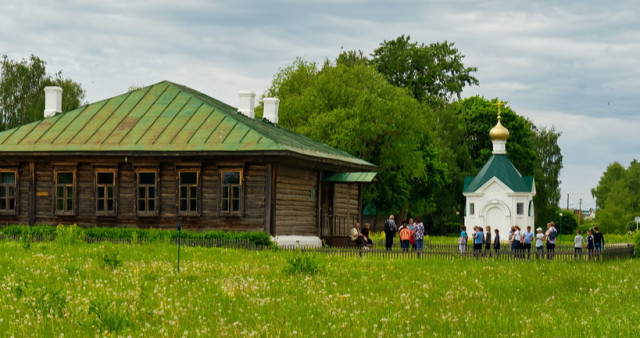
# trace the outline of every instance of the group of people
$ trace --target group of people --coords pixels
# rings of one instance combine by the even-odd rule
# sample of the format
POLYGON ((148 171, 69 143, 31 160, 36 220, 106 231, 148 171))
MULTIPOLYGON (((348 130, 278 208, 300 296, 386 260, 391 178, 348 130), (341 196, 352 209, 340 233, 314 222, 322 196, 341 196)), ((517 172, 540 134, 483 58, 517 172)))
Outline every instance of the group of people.
MULTIPOLYGON (((556 241, 559 233, 555 226, 554 222, 547 223, 547 229, 543 234, 543 229, 540 227, 536 229, 536 235, 531 231, 531 227, 527 226, 526 230, 522 231, 518 225, 512 226, 508 236, 508 241, 510 245, 510 251, 513 256, 517 258, 530 258, 532 246, 535 238, 536 257, 539 259, 544 257, 544 245, 546 241, 546 255, 547 259, 552 259, 555 254, 556 241)), ((476 257, 483 255, 499 255, 501 243, 499 230, 495 229, 495 236, 492 244, 491 226, 485 226, 486 234, 483 233, 483 228, 479 226, 474 226, 471 237, 473 242, 473 252, 476 257)), ((598 258, 604 246, 604 239, 602 233, 600 233, 598 227, 594 227, 594 232, 592 235, 590 230, 587 231, 587 247, 589 258, 593 257, 598 258)), ((574 240, 574 255, 576 259, 581 258, 584 239, 581 234, 581 230, 577 230, 574 240)), ((459 249, 463 255, 466 251, 469 237, 466 231, 466 226, 460 227, 460 236, 458 241, 459 249)))
POLYGON ((424 226, 420 218, 415 219, 411 218, 409 219, 408 223, 403 221, 399 227, 395 222, 394 216, 391 214, 384 224, 385 240, 385 246, 386 250, 391 250, 393 245, 394 237, 399 234, 401 247, 403 251, 408 251, 411 246, 415 250, 423 251, 423 247, 425 232, 424 226))

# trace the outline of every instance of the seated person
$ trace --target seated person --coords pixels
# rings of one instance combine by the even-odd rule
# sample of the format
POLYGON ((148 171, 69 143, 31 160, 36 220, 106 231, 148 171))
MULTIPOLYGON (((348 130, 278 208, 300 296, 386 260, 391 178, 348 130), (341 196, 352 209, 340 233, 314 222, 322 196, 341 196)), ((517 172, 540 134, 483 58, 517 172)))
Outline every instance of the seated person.
POLYGON ((365 244, 365 240, 360 230, 360 224, 357 222, 355 222, 353 228, 351 229, 351 233, 350 238, 353 244, 354 242, 356 246, 364 246, 365 244))
POLYGON ((363 228, 361 232, 364 237, 365 243, 368 245, 373 245, 373 243, 371 239, 370 238, 370 225, 369 223, 365 223, 363 228))

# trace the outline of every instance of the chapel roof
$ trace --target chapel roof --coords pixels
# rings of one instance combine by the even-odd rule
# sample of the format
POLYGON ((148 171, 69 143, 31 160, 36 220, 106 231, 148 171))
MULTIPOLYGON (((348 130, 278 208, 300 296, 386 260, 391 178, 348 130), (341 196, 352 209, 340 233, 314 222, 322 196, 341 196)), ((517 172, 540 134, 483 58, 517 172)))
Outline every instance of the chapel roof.
POLYGON ((505 154, 494 154, 475 177, 466 177, 464 182, 463 193, 469 193, 476 192, 490 180, 495 177, 515 192, 531 192, 533 188, 533 176, 522 176, 505 154))

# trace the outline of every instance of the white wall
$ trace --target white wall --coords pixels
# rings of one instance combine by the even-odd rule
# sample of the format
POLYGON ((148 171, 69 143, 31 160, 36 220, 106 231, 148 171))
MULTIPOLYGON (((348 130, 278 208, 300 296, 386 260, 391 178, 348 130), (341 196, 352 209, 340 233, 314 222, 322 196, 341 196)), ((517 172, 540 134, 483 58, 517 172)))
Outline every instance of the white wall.
POLYGON ((488 225, 491 226, 492 238, 495 238, 495 229, 499 229, 500 237, 501 241, 507 241, 511 226, 518 225, 524 231, 528 225, 534 228, 534 220, 533 209, 529 217, 529 204, 533 197, 533 192, 529 193, 515 193, 500 181, 494 178, 474 193, 465 193, 466 201, 465 225, 468 231, 472 231, 473 226, 479 225, 484 228, 488 225), (523 215, 517 215, 517 203, 523 203, 523 215), (474 214, 470 215, 470 204, 474 203, 474 214))

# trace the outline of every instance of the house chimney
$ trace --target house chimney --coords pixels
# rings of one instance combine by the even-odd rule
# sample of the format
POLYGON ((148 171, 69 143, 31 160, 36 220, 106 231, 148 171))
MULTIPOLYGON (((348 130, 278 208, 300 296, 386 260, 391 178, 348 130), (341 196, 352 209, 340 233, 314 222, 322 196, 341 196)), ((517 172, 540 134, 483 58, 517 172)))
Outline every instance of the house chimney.
POLYGON ((255 117, 254 105, 255 93, 251 91, 238 91, 239 99, 238 112, 242 114, 251 118, 255 117))
POLYGON ((62 95, 63 89, 60 87, 52 86, 48 86, 44 88, 45 92, 45 105, 44 116, 45 118, 53 116, 58 113, 62 112, 61 104, 62 106, 62 95))
POLYGON ((278 112, 279 104, 280 100, 277 98, 264 98, 263 101, 263 105, 264 109, 263 113, 263 117, 268 120, 275 124, 279 123, 278 122, 278 112))

